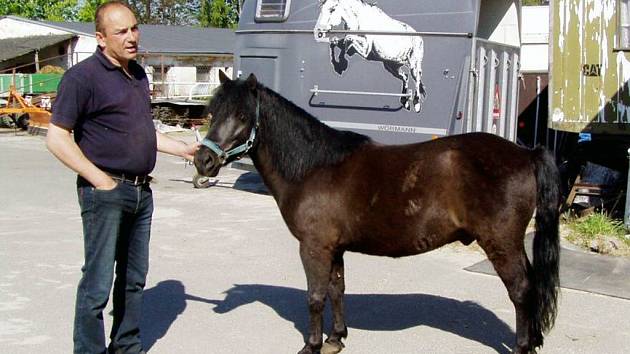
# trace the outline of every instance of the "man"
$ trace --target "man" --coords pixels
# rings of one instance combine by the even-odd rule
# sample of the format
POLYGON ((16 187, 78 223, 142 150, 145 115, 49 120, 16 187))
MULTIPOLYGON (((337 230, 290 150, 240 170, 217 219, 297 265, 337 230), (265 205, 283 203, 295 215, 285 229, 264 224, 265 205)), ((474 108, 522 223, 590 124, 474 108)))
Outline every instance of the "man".
POLYGON ((62 162, 78 174, 77 189, 83 224, 85 260, 77 292, 74 327, 74 353, 106 353, 103 317, 102 313, 107 303, 115 274, 113 297, 113 320, 108 351, 112 353, 144 353, 139 334, 143 290, 148 269, 148 251, 153 203, 148 174, 152 171, 156 160, 156 150, 183 157, 191 160, 198 147, 197 143, 187 144, 172 139, 155 131, 152 121, 148 82, 143 69, 135 61, 138 49, 139 34, 137 21, 132 11, 122 2, 108 2, 98 7, 95 18, 98 47, 94 55, 74 66, 66 72, 60 84, 47 137, 47 148, 62 162))

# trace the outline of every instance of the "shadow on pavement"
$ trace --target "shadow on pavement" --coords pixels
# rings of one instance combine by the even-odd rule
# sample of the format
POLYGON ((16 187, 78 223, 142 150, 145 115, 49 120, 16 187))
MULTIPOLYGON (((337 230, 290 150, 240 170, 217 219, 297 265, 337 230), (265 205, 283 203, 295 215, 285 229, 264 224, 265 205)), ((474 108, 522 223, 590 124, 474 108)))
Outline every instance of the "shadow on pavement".
POLYGON ((234 184, 234 189, 256 193, 269 195, 270 194, 263 181, 260 175, 256 172, 247 172, 239 176, 239 177, 234 184))
MULTIPOLYGON (((494 314, 476 303, 423 294, 346 294, 345 299, 347 327, 373 331, 396 331, 421 326, 427 326, 449 332, 468 339, 473 340, 492 348, 499 353, 509 353, 508 347, 512 347, 515 335, 511 328, 494 314)), ((241 306, 256 302, 260 302, 270 307, 282 318, 293 323, 296 329, 305 336, 307 332, 308 314, 306 303, 306 291, 297 289, 277 286, 255 284, 236 285, 226 292, 227 296, 224 300, 195 300, 217 305, 213 310, 220 314, 229 312, 241 306)), ((328 305, 325 320, 325 329, 331 326, 330 311, 328 305)))
POLYGON ((154 287, 144 291, 143 317, 141 323, 141 337, 145 351, 149 351, 154 344, 166 334, 179 315, 183 313, 186 307, 186 301, 191 300, 195 301, 208 302, 208 300, 186 294, 184 285, 180 281, 174 280, 166 280, 160 282, 154 287))
MULTIPOLYGON (((630 299, 630 259, 623 257, 616 257, 589 253, 582 251, 569 249, 561 246, 560 261, 560 283, 561 287, 625 299, 630 299)), ((492 265, 487 259, 466 268, 464 270, 497 276, 492 265)), ((528 233, 526 237, 526 248, 530 262, 532 259, 531 253, 532 247, 533 233, 528 233)))

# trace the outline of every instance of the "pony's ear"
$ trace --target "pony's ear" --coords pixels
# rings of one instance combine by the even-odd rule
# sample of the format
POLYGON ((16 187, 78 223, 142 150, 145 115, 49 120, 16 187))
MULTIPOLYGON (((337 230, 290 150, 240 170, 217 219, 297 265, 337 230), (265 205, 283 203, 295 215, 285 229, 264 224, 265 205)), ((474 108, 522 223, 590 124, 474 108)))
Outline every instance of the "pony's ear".
POLYGON ((219 70, 219 80, 222 85, 224 83, 231 80, 229 78, 222 70, 219 70))
POLYGON ((253 73, 251 73, 246 80, 247 87, 251 90, 255 90, 257 85, 257 79, 253 73))

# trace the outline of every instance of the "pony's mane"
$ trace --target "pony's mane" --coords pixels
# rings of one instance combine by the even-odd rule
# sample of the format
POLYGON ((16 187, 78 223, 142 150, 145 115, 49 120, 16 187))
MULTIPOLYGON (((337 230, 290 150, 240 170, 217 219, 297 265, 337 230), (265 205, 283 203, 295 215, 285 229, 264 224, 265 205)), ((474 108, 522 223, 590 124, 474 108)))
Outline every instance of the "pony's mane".
POLYGON ((266 144, 271 155, 273 169, 285 179, 291 181, 301 180, 311 169, 337 164, 362 145, 372 141, 369 137, 353 132, 336 130, 324 124, 301 108, 272 90, 259 83, 257 87, 260 98, 260 126, 265 132, 259 136, 259 144, 266 144))

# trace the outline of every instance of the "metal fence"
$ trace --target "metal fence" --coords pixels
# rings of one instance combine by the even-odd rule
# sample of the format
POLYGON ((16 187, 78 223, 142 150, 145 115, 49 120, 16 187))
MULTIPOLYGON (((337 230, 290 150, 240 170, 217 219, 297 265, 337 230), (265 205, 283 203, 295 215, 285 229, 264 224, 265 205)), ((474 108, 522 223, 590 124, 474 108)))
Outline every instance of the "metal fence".
POLYGON ((196 101, 206 101, 211 96, 213 91, 220 85, 218 82, 203 82, 181 81, 150 81, 150 86, 152 94, 152 99, 157 100, 180 100, 193 102, 196 101))
POLYGON ((512 141, 516 140, 516 116, 518 89, 519 48, 496 43, 480 39, 476 39, 476 54, 475 73, 476 85, 471 86, 474 90, 469 108, 472 114, 468 114, 474 119, 468 120, 467 132, 486 132, 496 134, 512 141))
MULTIPOLYGON (((157 65, 159 66, 144 65, 147 75, 153 101, 169 101, 186 102, 200 104, 206 102, 213 92, 220 84, 218 80, 218 69, 225 69, 207 65, 169 66, 157 65)), ((0 97, 8 97, 11 85, 22 95, 30 94, 35 95, 55 93, 63 73, 49 73, 43 74, 36 71, 49 65, 60 71, 66 70, 92 53, 74 52, 74 53, 53 57, 38 61, 37 65, 30 63, 6 69, 0 70, 0 97), (58 65, 63 62, 63 66, 58 65)))

